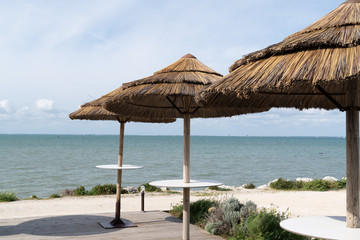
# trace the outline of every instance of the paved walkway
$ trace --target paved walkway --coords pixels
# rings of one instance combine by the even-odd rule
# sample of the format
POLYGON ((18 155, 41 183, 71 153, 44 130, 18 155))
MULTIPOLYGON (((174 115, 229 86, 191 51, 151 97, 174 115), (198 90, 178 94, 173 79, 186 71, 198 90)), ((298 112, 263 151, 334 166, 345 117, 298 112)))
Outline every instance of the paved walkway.
MULTIPOLYGON (((48 217, 28 218, 17 218, 0 220, 0 239, 15 239, 28 240, 39 239, 43 240, 54 239, 87 239, 108 240, 112 239, 123 240, 178 240, 182 239, 182 221, 165 212, 157 211, 151 211, 149 212, 122 212, 122 218, 130 220, 137 225, 137 227, 118 229, 104 229, 97 224, 99 222, 110 222, 113 218, 113 213, 108 213, 88 215, 73 215, 48 217)), ((221 240, 221 237, 210 235, 205 231, 193 225, 190 228, 191 239, 202 240, 221 240)))

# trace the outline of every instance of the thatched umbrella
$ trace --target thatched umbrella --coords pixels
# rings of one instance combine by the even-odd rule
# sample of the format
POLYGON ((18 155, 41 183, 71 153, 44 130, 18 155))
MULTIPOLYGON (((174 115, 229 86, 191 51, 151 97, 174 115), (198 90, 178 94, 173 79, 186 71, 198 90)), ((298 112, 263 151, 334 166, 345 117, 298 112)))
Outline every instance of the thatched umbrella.
MULTIPOLYGON (((83 104, 80 109, 70 114, 69 115, 70 119, 93 120, 109 120, 118 121, 120 124, 119 152, 118 155, 118 166, 119 168, 123 167, 123 153, 124 137, 125 123, 130 121, 135 122, 165 123, 173 122, 177 119, 172 118, 164 119, 152 119, 127 116, 126 117, 120 114, 116 114, 108 111, 102 107, 102 103, 108 99, 112 97, 117 93, 122 91, 121 87, 97 99, 87 103, 83 104)), ((116 199, 116 203, 115 218, 109 223, 101 223, 99 224, 105 228, 110 228, 114 227, 119 228, 136 226, 129 221, 124 221, 120 218, 121 206, 121 192, 122 170, 118 168, 117 180, 116 199)), ((129 105, 123 103, 122 107, 125 108, 132 107, 129 105)))
MULTIPOLYGON (((183 179, 184 183, 190 183, 190 118, 195 118, 199 117, 204 118, 224 116, 230 116, 261 111, 261 110, 230 108, 206 108, 202 105, 197 104, 194 100, 195 95, 206 86, 218 81, 223 76, 216 72, 196 59, 193 55, 187 54, 174 63, 148 77, 122 85, 124 90, 112 98, 105 102, 103 106, 108 110, 117 113, 121 113, 125 115, 132 114, 133 116, 153 118, 163 118, 167 117, 184 118, 184 152, 183 179), (123 102, 134 106, 127 111, 122 108, 123 102)), ((183 239, 189 239, 190 199, 190 188, 184 187, 183 194, 183 239)))
POLYGON ((202 101, 208 102, 209 106, 240 107, 294 107, 300 109, 312 108, 335 109, 346 111, 347 181, 347 227, 354 228, 360 228, 359 215, 359 87, 360 61, 360 0, 349 0, 310 26, 286 38, 281 42, 270 46, 263 50, 252 53, 235 62, 230 68, 230 73, 221 80, 205 90, 201 94, 202 101))

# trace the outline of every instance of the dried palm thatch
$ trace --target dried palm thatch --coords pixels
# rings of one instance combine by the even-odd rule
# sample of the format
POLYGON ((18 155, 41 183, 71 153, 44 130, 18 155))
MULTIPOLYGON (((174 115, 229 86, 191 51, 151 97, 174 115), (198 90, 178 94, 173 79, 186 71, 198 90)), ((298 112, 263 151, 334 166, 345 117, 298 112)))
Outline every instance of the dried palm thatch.
MULTIPOLYGON (((122 122, 127 122, 131 121, 136 122, 161 123, 171 123, 177 120, 174 118, 159 119, 141 118, 129 115, 130 116, 126 116, 121 114, 116 114, 107 110, 102 107, 102 103, 116 94, 122 91, 122 87, 119 88, 97 99, 87 103, 83 104, 80 109, 70 114, 69 115, 70 119, 75 120, 73 119, 90 120, 110 120, 122 122)), ((125 109, 131 107, 130 105, 124 104, 121 106, 125 109)))
POLYGON ((156 118, 182 118, 184 114, 188 113, 193 117, 201 117, 206 118, 224 116, 232 116, 246 113, 259 112, 259 109, 246 109, 228 108, 224 107, 220 108, 205 108, 194 101, 194 97, 205 87, 219 80, 222 76, 196 59, 193 55, 187 54, 174 63, 163 69, 154 73, 152 76, 135 81, 123 84, 123 91, 119 91, 109 100, 104 102, 103 106, 109 111, 126 115, 133 115, 138 117, 151 119, 156 118), (125 108, 120 103, 132 104, 132 108, 125 108))
POLYGON ((252 53, 237 61, 230 68, 230 74, 206 89, 200 95, 203 101, 208 101, 209 105, 219 106, 250 107, 294 107, 299 109, 308 108, 339 109, 346 112, 346 173, 347 181, 346 214, 346 226, 352 228, 360 228, 360 215, 359 206, 360 202, 359 187, 359 90, 360 64, 360 0, 349 0, 310 26, 263 50, 252 53))
POLYGON ((250 54, 235 62, 230 68, 230 73, 220 81, 205 89, 201 94, 202 101, 208 101, 210 106, 263 107, 295 107, 300 109, 309 108, 338 109, 345 110, 354 106, 346 106, 346 90, 351 80, 359 78, 360 69, 360 0, 351 0, 343 3, 337 8, 310 26, 286 38, 281 42, 268 47, 262 50, 250 54))

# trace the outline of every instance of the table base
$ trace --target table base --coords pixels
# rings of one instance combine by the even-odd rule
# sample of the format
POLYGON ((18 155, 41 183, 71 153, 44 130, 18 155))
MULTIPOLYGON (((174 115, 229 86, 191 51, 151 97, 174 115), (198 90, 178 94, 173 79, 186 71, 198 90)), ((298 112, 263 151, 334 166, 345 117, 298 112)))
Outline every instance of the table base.
POLYGON ((125 219, 121 219, 122 223, 116 224, 111 224, 111 222, 102 222, 98 223, 99 225, 105 229, 122 228, 136 227, 138 226, 134 224, 134 223, 130 221, 125 219))

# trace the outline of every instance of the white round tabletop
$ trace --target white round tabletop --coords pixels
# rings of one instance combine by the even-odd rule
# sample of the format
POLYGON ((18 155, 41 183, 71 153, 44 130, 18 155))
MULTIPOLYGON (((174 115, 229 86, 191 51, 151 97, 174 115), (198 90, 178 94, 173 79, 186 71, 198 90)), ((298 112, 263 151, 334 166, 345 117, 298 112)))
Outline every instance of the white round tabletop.
POLYGON ((316 216, 314 217, 310 217, 292 218, 284 220, 280 224, 281 227, 286 230, 293 233, 305 236, 318 238, 325 239, 337 239, 356 240, 360 239, 360 228, 355 229, 346 227, 346 217, 342 216, 316 216))
POLYGON ((131 165, 122 165, 121 167, 115 164, 112 164, 108 165, 100 165, 96 166, 96 168, 107 169, 124 170, 130 170, 139 169, 143 168, 143 166, 131 165))
POLYGON ((184 183, 183 179, 177 179, 175 180, 163 180, 150 182, 149 184, 155 186, 160 187, 179 188, 198 188, 205 187, 218 186, 223 184, 223 183, 211 180, 190 180, 190 183, 184 183))

